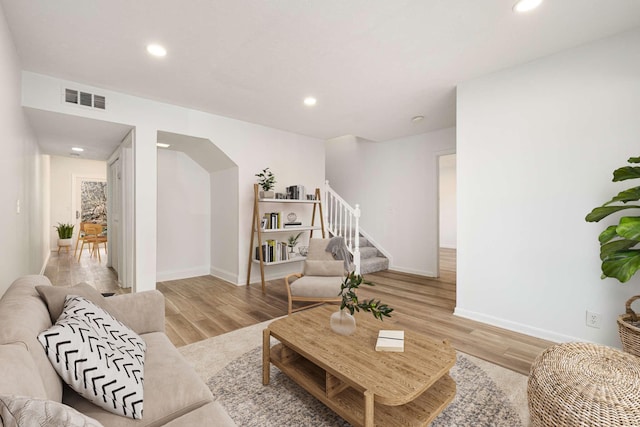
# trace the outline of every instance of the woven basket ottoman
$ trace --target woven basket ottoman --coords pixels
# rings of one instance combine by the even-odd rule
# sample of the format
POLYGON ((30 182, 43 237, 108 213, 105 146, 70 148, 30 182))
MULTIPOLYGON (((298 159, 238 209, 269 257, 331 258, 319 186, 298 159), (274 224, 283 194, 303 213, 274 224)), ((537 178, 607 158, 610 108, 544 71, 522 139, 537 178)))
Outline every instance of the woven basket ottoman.
POLYGON ((552 346, 539 355, 532 365, 528 382, 528 402, 532 427, 561 426, 640 426, 640 358, 609 347, 587 343, 565 343, 552 346))

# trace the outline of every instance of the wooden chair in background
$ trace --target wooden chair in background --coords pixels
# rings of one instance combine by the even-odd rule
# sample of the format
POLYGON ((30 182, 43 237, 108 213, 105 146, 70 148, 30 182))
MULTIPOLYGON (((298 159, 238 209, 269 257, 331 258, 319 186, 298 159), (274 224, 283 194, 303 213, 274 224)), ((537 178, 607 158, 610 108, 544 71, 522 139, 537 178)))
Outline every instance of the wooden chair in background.
POLYGON ((303 267, 304 271, 300 274, 291 274, 285 277, 288 301, 288 314, 297 311, 325 303, 339 303, 342 299, 340 295, 341 285, 345 278, 347 271, 343 260, 335 260, 332 254, 325 250, 331 238, 322 239, 312 238, 309 242, 309 250, 303 267), (316 303, 293 308, 293 302, 312 302, 316 303))
POLYGON ((80 260, 85 243, 89 245, 89 249, 92 257, 97 253, 97 256, 100 262, 101 260, 100 249, 99 245, 103 242, 106 254, 107 249, 107 236, 102 234, 103 232, 103 228, 101 224, 84 223, 84 236, 82 239, 82 243, 79 256, 78 254, 78 262, 80 260))
POLYGON ((75 247, 74 252, 74 259, 77 255, 78 248, 80 241, 84 240, 85 233, 84 226, 89 223, 83 222, 81 222, 80 225, 77 238, 75 247))

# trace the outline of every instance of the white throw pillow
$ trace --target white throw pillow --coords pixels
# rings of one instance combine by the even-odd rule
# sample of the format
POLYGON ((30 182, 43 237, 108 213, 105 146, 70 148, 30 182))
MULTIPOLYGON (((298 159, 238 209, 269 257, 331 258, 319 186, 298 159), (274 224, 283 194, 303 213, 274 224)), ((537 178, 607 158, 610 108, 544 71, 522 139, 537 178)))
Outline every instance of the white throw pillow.
POLYGON ((62 313, 55 325, 39 334, 38 339, 45 349, 49 359, 59 375, 70 387, 86 399, 108 411, 135 419, 143 418, 143 380, 146 345, 142 338, 101 308, 81 296, 67 295, 62 313))
POLYGON ((21 396, 0 395, 0 425, 7 427, 40 427, 45 426, 68 427, 103 427, 101 423, 87 416, 68 406, 58 402, 47 400, 21 396))

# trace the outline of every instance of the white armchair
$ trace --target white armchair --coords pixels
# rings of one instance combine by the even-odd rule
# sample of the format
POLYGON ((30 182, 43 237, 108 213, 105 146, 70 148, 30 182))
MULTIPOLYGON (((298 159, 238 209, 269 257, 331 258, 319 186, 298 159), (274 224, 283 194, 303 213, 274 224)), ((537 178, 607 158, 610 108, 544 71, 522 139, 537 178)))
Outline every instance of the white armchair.
POLYGON ((310 239, 307 258, 304 262, 303 273, 292 274, 285 277, 288 299, 288 314, 303 309, 329 302, 341 302, 340 294, 341 286, 347 273, 344 260, 335 260, 331 252, 325 251, 331 239, 310 239), (293 309, 293 301, 304 302, 316 302, 316 304, 306 305, 293 309))

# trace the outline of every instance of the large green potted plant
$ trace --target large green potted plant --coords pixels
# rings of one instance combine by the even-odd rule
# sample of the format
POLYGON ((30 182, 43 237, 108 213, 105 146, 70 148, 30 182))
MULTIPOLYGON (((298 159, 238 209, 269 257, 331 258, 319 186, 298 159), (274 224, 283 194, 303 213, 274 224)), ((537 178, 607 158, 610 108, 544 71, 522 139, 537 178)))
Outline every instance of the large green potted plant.
MULTIPOLYGON (((632 216, 627 213, 640 213, 634 209, 640 209, 640 205, 631 203, 640 201, 640 185, 620 192, 610 200, 599 207, 594 208, 585 218, 587 222, 598 222, 612 214, 623 211, 627 214, 621 217, 617 224, 609 226, 599 235, 602 278, 613 277, 623 283, 627 282, 640 268, 640 249, 636 248, 640 240, 640 216, 632 216)), ((615 170, 613 174, 613 182, 617 182, 640 178, 640 166, 625 166, 615 170)), ((640 164, 640 157, 633 157, 628 159, 629 164, 640 164)))
MULTIPOLYGON (((640 268, 640 249, 636 248, 640 240, 640 217, 629 213, 638 214, 640 195, 640 185, 622 191, 603 205, 595 208, 585 217, 588 222, 597 222, 615 213, 621 212, 625 214, 619 218, 616 224, 608 226, 599 236, 602 278, 612 277, 623 283, 627 282, 640 268)), ((618 330, 623 348, 627 352, 640 357, 640 325, 638 317, 631 307, 632 302, 640 298, 640 296, 633 296, 625 304, 626 312, 617 318, 618 330)), ((640 163, 640 157, 632 157, 627 160, 632 166, 624 166, 615 170, 613 174, 613 181, 617 182, 640 178, 640 167, 633 165, 640 163)))
POLYGON ((350 272, 341 285, 340 295, 342 299, 339 311, 332 314, 330 321, 330 325, 335 332, 344 335, 351 335, 355 330, 355 319, 352 315, 357 311, 361 311, 370 312, 376 318, 382 321, 384 317, 390 317, 394 309, 378 300, 373 299, 360 301, 357 295, 357 289, 362 285, 375 286, 372 282, 366 280, 360 275, 350 272))

